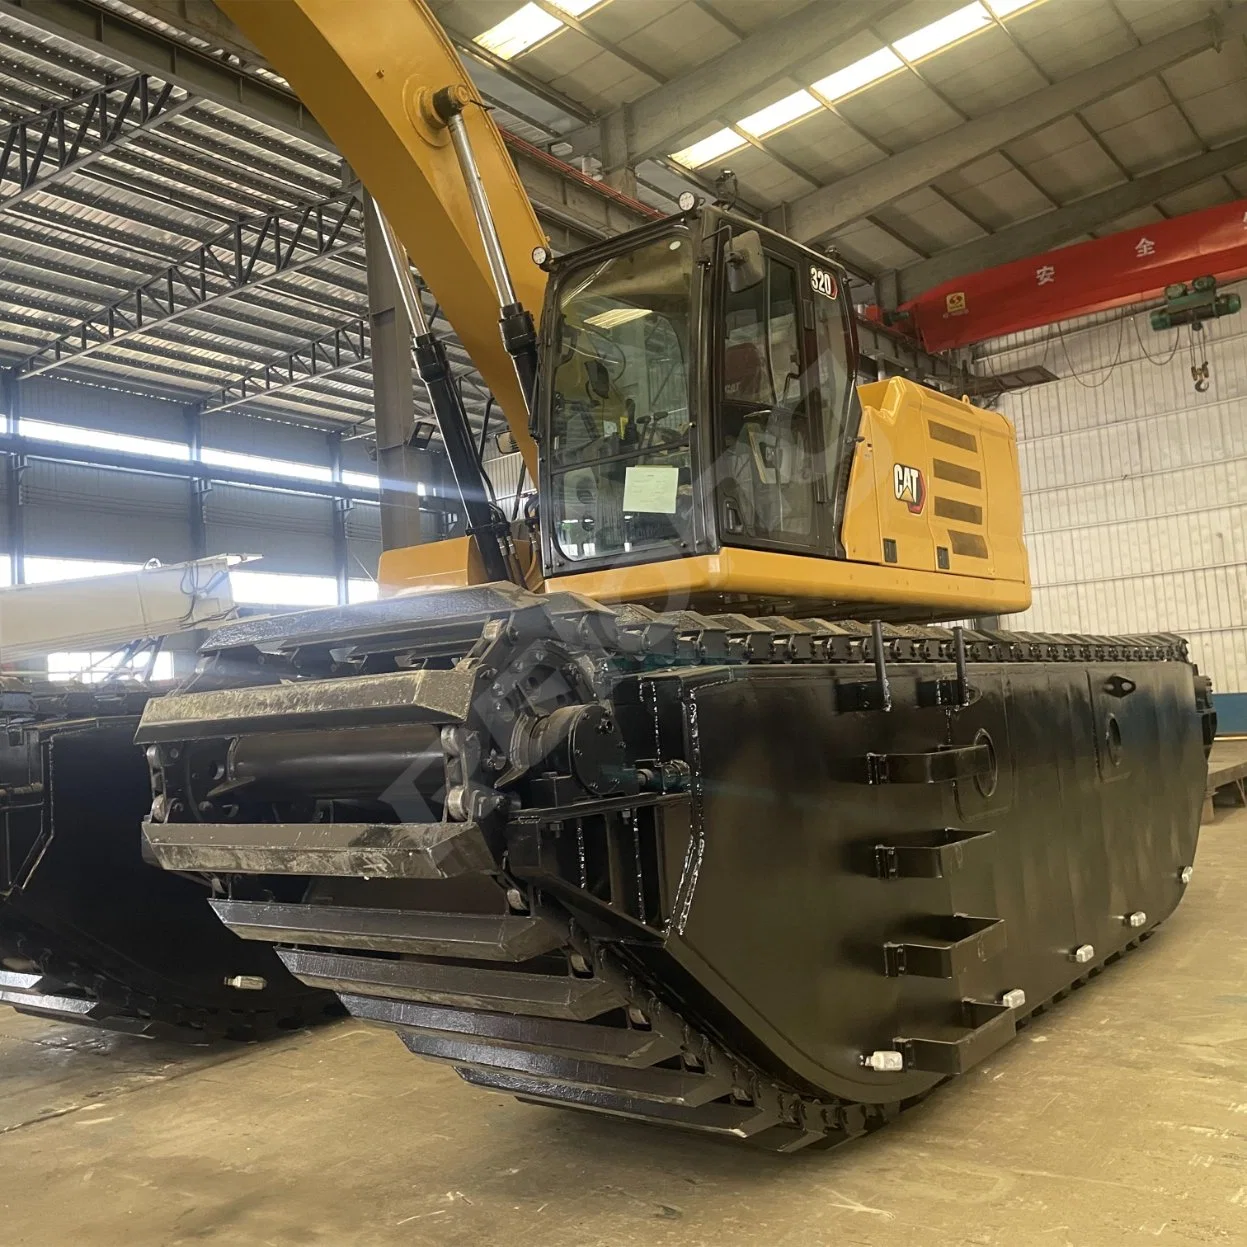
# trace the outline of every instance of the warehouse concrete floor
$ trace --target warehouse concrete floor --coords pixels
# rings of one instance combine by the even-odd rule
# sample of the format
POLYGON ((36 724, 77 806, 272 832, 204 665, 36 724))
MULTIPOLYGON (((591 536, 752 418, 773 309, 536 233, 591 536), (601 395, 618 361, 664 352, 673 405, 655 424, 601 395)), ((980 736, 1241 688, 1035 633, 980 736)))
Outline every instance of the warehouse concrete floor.
POLYGON ((1205 830, 1196 876, 1185 904, 1152 941, 1037 1021, 1000 1055, 888 1129, 845 1151, 778 1159, 701 1138, 537 1108, 471 1089, 450 1071, 408 1056, 393 1036, 349 1022, 263 1047, 204 1053, 92 1034, 0 1013, 0 1242, 6 1247, 172 1247, 177 1244, 541 1244, 545 1246, 713 1244, 717 1247, 945 1247, 967 1244, 1013 1247, 1112 1247, 1118 1243, 1247 1244, 1247 811, 1234 811, 1205 830))

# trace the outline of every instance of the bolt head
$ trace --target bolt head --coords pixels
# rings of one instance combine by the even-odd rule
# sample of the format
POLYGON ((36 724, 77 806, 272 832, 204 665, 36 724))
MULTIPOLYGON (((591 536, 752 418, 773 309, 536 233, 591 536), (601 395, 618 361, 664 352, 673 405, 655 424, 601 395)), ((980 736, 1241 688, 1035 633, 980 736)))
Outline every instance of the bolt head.
POLYGON ((1005 992, 1001 998, 1001 1004, 1010 1009, 1021 1009, 1026 1003, 1026 995, 1024 990, 1020 988, 1016 988, 1005 992))
POLYGON ((1144 911, 1135 911, 1126 916, 1126 921, 1127 925, 1132 928, 1137 929, 1142 927, 1146 924, 1147 916, 1144 911))
POLYGON ((1181 884, 1189 884, 1193 876, 1193 866, 1188 865, 1181 869, 1179 876, 1181 884))
POLYGON ((261 991, 267 987, 267 981, 263 976, 249 975, 226 976, 224 980, 225 986, 238 990, 261 991))
POLYGON ((904 1058, 901 1052, 893 1050, 878 1050, 868 1054, 863 1054, 861 1060, 863 1066, 876 1072, 903 1072, 904 1066, 904 1058))
POLYGON ((1095 950, 1093 946, 1089 944, 1083 944, 1074 949, 1070 955, 1072 960, 1078 964, 1086 964, 1092 961, 1095 955, 1095 950))

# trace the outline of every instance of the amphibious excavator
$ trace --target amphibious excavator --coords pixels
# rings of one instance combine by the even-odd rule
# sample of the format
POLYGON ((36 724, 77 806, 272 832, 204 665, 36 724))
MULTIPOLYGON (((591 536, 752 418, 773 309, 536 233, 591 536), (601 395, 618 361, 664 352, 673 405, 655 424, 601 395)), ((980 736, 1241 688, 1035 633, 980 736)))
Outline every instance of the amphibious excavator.
POLYGON ((339 1014, 340 1008, 331 994, 306 987, 288 974, 270 949, 238 939, 211 916, 205 881, 162 872, 144 858, 141 826, 151 801, 147 762, 133 738, 144 704, 173 685, 135 681, 67 685, 13 675, 0 678, 0 969, 0 1002, 27 1014, 153 1038, 201 1044, 215 1039, 254 1040, 339 1014))
POLYGON ((1191 876, 1212 719, 1208 690, 1177 635, 1038 635, 939 623, 1024 610, 1030 598, 1013 430, 1002 416, 898 378, 855 386, 856 335, 843 272, 833 261, 723 206, 688 198, 671 217, 554 259, 492 122, 435 19, 418 0, 219 0, 330 134, 390 222, 382 233, 415 330, 415 355, 462 498, 464 536, 382 554, 380 601, 220 628, 185 688, 147 703, 137 735, 152 767, 147 848, 165 868, 207 881, 216 913, 240 937, 271 944, 300 981, 336 992, 353 1015, 391 1026, 413 1052, 452 1065, 468 1082, 532 1101, 742 1138, 782 1152, 860 1136, 1001 1047, 1029 1017, 1144 940, 1176 907, 1191 876), (423 319, 410 257, 501 404, 538 498, 512 523, 494 503, 440 342, 423 319))

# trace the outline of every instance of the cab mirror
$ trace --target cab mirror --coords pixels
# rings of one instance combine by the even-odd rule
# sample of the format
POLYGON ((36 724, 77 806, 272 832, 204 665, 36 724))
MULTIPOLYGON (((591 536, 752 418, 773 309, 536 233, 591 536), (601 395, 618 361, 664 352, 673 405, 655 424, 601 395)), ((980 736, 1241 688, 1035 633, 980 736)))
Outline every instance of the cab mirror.
POLYGON ((726 259, 729 290, 736 293, 752 288, 763 281, 765 274, 765 264, 760 235, 755 229, 736 234, 729 243, 726 252, 726 259))

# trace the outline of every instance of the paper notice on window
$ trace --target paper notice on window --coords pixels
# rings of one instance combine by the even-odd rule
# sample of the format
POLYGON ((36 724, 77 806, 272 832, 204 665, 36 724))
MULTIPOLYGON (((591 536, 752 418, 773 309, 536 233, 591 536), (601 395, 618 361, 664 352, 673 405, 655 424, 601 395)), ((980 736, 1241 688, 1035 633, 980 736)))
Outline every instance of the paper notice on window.
POLYGON ((622 510, 626 513, 646 513, 675 514, 677 507, 677 497, 679 478, 679 468, 674 466, 648 465, 634 465, 626 469, 622 510))

